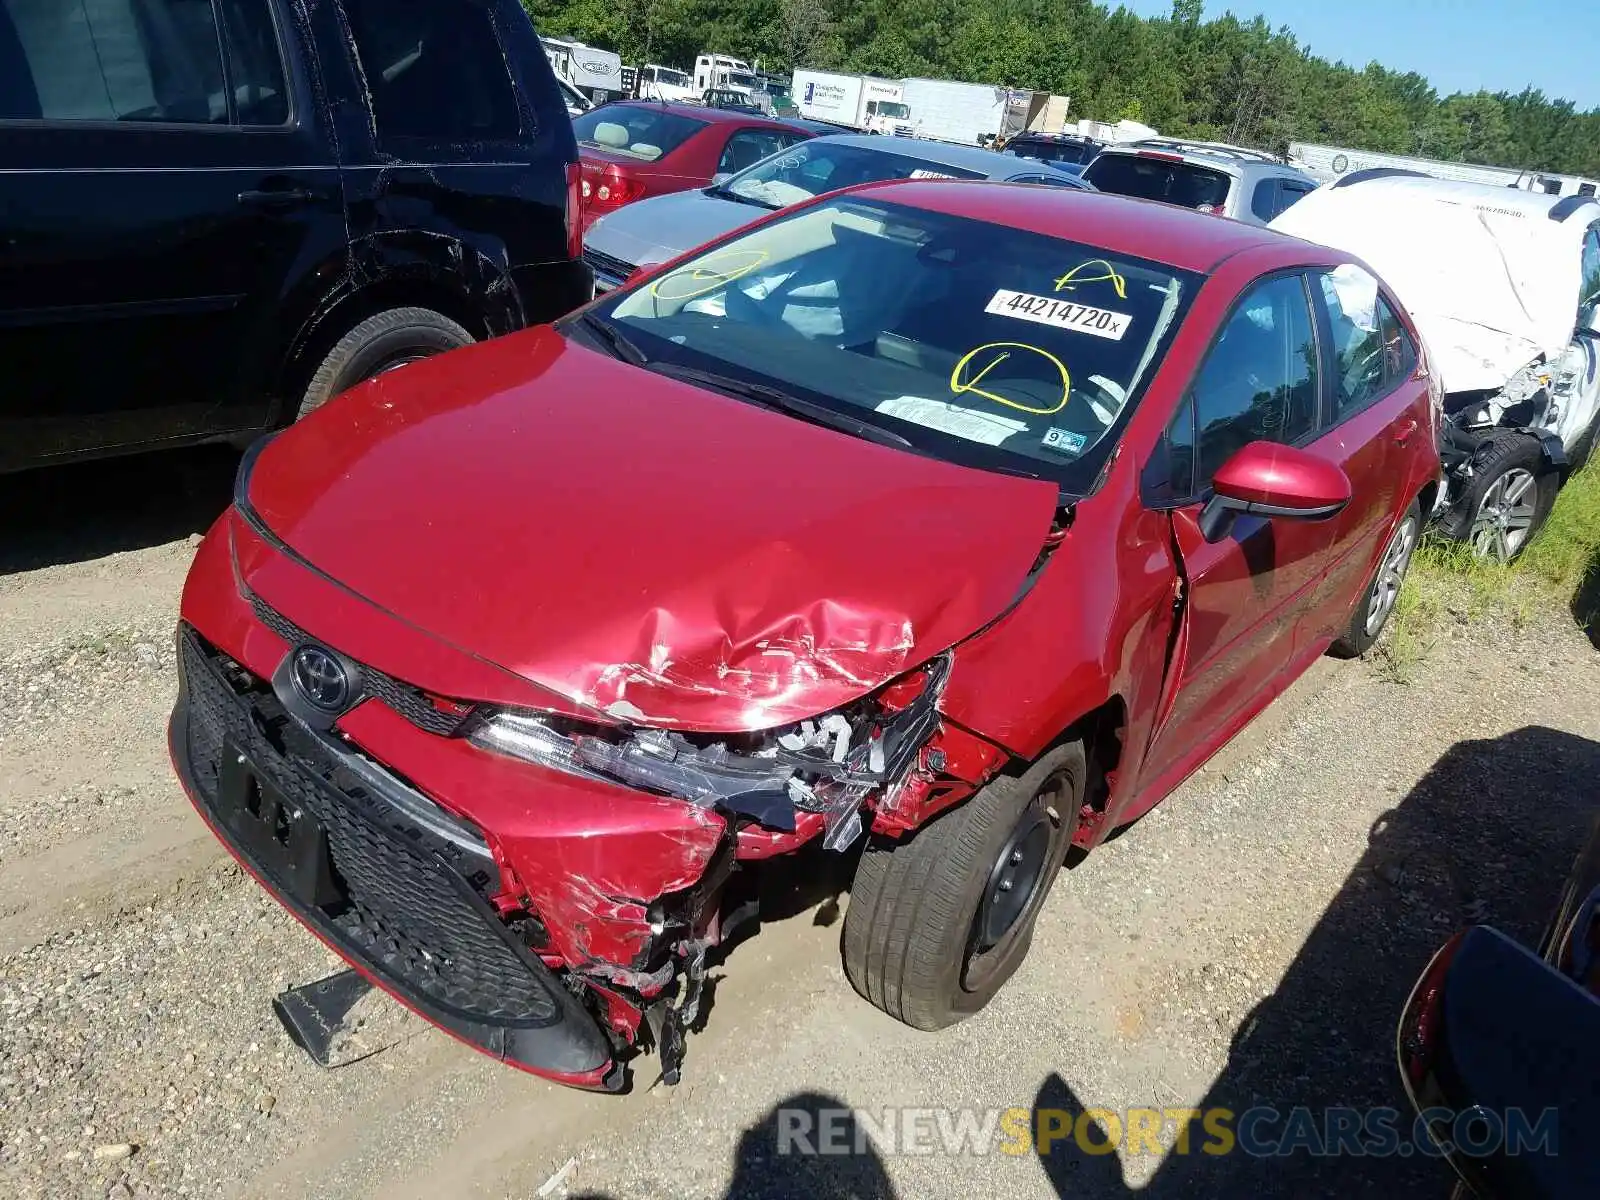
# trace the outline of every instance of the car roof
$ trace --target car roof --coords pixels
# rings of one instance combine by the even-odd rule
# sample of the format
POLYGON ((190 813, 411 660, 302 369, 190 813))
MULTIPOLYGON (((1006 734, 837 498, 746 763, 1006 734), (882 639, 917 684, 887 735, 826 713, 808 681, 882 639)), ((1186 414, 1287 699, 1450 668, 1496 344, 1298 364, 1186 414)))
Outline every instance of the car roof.
POLYGON ((1075 176, 1051 168, 1049 164, 1034 163, 1014 156, 970 146, 928 140, 856 134, 838 134, 827 137, 830 143, 847 145, 876 152, 901 154, 934 164, 981 172, 990 179, 1008 179, 1021 174, 1036 175, 1048 172, 1069 181, 1068 186, 1088 187, 1075 176))
POLYGON ((1056 133, 1028 130, 1019 133, 1011 137, 1007 144, 1023 141, 1044 141, 1056 143, 1068 143, 1092 145, 1105 145, 1098 140, 1085 135, 1068 133, 1056 133))
POLYGON ((1510 214, 1564 221, 1577 217, 1587 222, 1600 219, 1600 198, 1583 196, 1562 197, 1510 186, 1444 179, 1401 169, 1378 168, 1368 172, 1354 172, 1327 185, 1334 189, 1361 187, 1364 192, 1379 190, 1411 203, 1433 201, 1441 203, 1461 203, 1490 208, 1510 214))
POLYGON ((1220 143, 1172 138, 1148 138, 1130 142, 1115 143, 1106 147, 1101 153, 1137 156, 1148 153, 1174 156, 1184 161, 1225 168, 1258 168, 1311 179, 1308 174, 1266 151, 1220 143))
POLYGON ((899 180, 865 184, 851 190, 893 202, 1064 238, 1118 254, 1160 262, 1186 271, 1207 272, 1238 252, 1265 247, 1286 251, 1286 257, 1338 254, 1266 228, 1163 203, 1086 190, 1078 191, 970 181, 899 180))

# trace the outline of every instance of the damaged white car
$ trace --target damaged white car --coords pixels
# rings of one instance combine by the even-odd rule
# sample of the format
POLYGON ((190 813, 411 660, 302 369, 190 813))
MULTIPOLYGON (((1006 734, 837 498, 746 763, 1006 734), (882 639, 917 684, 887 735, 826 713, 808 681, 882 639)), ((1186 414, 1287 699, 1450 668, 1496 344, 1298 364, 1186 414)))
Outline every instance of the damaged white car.
MULTIPOLYGON (((1588 458, 1600 419, 1600 201, 1582 196, 1560 198, 1518 190, 1436 179, 1416 173, 1381 169, 1354 173, 1320 189, 1272 221, 1272 228, 1359 256, 1378 272, 1415 319, 1445 395, 1440 452, 1449 480, 1434 514, 1443 533, 1471 543, 1478 555, 1509 562, 1521 552, 1542 525, 1564 480, 1588 458)), ((1339 345, 1373 338, 1357 316, 1349 329, 1328 331, 1339 345)))

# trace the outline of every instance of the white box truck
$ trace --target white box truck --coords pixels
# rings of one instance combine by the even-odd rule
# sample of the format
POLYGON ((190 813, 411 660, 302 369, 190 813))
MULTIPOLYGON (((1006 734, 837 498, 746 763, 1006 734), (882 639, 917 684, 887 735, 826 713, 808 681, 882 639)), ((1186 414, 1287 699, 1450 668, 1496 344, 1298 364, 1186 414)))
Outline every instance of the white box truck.
POLYGON ((914 131, 914 109, 908 107, 901 82, 874 77, 803 69, 795 71, 792 79, 793 99, 802 117, 843 125, 862 132, 911 137, 914 131))
POLYGON ((915 115, 916 137, 969 145, 989 144, 998 135, 1010 136, 1027 128, 1034 106, 1042 108, 1048 96, 1027 91, 1011 90, 993 85, 917 78, 903 80, 904 98, 915 115))

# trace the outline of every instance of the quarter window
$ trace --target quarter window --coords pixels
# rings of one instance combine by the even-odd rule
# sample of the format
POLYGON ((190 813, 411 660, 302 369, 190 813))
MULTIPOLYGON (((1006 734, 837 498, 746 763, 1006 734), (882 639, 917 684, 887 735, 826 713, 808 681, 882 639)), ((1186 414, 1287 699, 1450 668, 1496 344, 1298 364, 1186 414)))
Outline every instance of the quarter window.
POLYGON ((127 121, 194 124, 227 123, 230 119, 212 0, 89 0, 0 0, 0 119, 40 119, 66 121, 127 121))
POLYGON ((520 134, 520 118, 504 54, 484 6, 471 0, 343 0, 372 108, 380 148, 396 140, 441 143, 515 139, 520 134))
POLYGON ((1198 446, 1196 488, 1207 485, 1216 470, 1246 444, 1260 440, 1292 444, 1306 437, 1316 426, 1318 386, 1318 351, 1303 279, 1296 275, 1275 278, 1257 285, 1238 304, 1199 371, 1188 395, 1194 407, 1198 446))

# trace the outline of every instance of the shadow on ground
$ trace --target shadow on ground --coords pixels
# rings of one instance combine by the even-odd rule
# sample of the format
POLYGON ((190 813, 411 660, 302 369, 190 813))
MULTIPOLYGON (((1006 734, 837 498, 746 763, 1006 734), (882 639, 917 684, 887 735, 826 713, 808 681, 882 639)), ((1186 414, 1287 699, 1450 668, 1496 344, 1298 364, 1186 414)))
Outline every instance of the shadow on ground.
POLYGON ((1596 648, 1600 650, 1600 549, 1596 549, 1588 564, 1583 578, 1574 594, 1571 604, 1571 614, 1596 648))
MULTIPOLYGON (((1438 946, 1461 925, 1491 923, 1530 945, 1537 943, 1594 812, 1600 768, 1600 744, 1548 728, 1529 727, 1495 739, 1457 743, 1401 802, 1372 826, 1367 849, 1274 992, 1236 1030, 1228 1064, 1199 1106, 1242 1112, 1263 1104, 1283 1112, 1287 1120, 1258 1127, 1272 1139, 1287 1133, 1289 1110, 1302 1105, 1319 1114, 1331 1107, 1399 1109, 1404 1131, 1411 1126, 1394 1059, 1394 1028, 1410 989, 1438 946)), ((1211 1197, 1441 1196, 1449 1190, 1449 1168, 1416 1152, 1389 1157, 1318 1157, 1304 1152, 1272 1158, 1197 1153, 1207 1139, 1197 1127, 1189 1155, 1167 1154, 1153 1180, 1137 1193, 1152 1200, 1211 1197)), ((1040 1161, 1059 1196, 1103 1198, 1131 1196, 1118 1155, 1088 1155, 1069 1139, 1040 1161)), ((1039 1091, 1035 1106, 1081 1112, 1084 1104, 1059 1077, 1052 1076, 1039 1091)))
MULTIPOLYGON (((1547 728, 1529 727, 1495 739, 1457 743, 1404 799, 1371 827, 1367 849, 1271 996, 1258 1005, 1235 1034, 1228 1063, 1199 1106, 1242 1112, 1263 1105, 1287 1114, 1298 1105, 1320 1114, 1329 1108, 1395 1108, 1400 1131, 1412 1129, 1394 1060, 1394 1029, 1408 992, 1436 949, 1460 926, 1489 922, 1529 944, 1537 942, 1593 815, 1600 772, 1600 744, 1547 728)), ((1057 1195, 1078 1200, 1190 1200, 1250 1197, 1444 1197, 1452 1180, 1445 1164, 1417 1153, 1384 1157, 1326 1157, 1301 1152, 1274 1158, 1199 1153, 1208 1138, 1197 1125, 1188 1155, 1167 1152, 1151 1183, 1136 1189, 1125 1184, 1122 1151, 1088 1154, 1069 1136, 1038 1159, 1045 1178, 1057 1195)), ((820 1129, 820 1112, 845 1108, 844 1100, 803 1093, 782 1102, 741 1135, 726 1200, 754 1197, 846 1197, 893 1200, 894 1186, 879 1152, 851 1126, 833 1134, 861 1152, 808 1157, 778 1153, 787 1110, 803 1110, 820 1129)), ((1036 1093, 1035 1108, 1081 1113, 1087 1102, 1053 1073, 1036 1093)), ((974 1158, 969 1165, 975 1195, 994 1166, 974 1158)), ((1282 1122, 1257 1127, 1273 1139, 1288 1131, 1282 1122)))
POLYGON ((227 506, 239 454, 225 447, 207 446, 0 475, 0 575, 59 564, 86 561, 107 555, 171 542, 205 530, 227 506))

